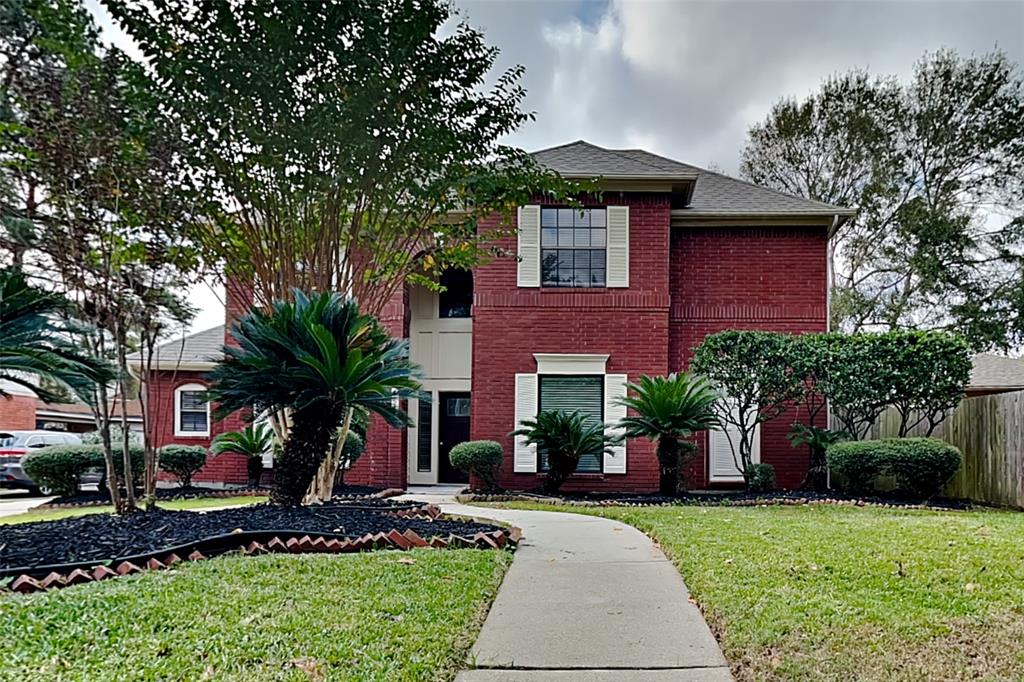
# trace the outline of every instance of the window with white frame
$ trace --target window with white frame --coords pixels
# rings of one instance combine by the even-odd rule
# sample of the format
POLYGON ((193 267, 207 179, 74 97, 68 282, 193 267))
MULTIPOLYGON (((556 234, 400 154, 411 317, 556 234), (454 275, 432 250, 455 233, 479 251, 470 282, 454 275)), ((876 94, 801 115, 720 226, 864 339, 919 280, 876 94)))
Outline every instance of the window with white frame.
POLYGON ((209 437, 210 429, 209 405, 206 395, 207 388, 200 384, 186 384, 177 388, 175 392, 175 435, 179 437, 209 437))
POLYGON ((541 286, 546 287, 604 287, 606 283, 606 214, 604 208, 588 208, 580 209, 543 207, 541 211, 541 286))

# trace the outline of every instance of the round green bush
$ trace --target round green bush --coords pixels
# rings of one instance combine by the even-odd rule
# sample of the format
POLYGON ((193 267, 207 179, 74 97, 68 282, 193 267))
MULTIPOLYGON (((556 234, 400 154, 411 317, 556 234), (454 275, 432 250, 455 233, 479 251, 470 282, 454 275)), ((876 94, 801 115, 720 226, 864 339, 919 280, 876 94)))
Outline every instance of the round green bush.
POLYGON ((836 443, 828 448, 827 455, 829 467, 844 480, 846 489, 857 494, 870 492, 878 476, 889 475, 895 478, 898 491, 917 497, 929 497, 938 493, 961 466, 962 459, 960 451, 954 446, 939 439, 929 438, 895 438, 889 439, 836 443))
MULTIPOLYGON (((105 469, 105 464, 102 445, 62 445, 43 448, 29 453, 23 460, 24 471, 38 486, 48 488, 58 495, 74 495, 77 491, 80 477, 86 470, 94 468, 105 469)), ((137 481, 143 470, 144 455, 141 446, 131 445, 130 452, 134 480, 137 481)), ((119 476, 123 474, 122 454, 116 443, 114 453, 115 470, 119 476)))
POLYGON ((748 490, 752 492, 766 492, 776 489, 776 476, 774 468, 771 464, 763 463, 755 463, 748 466, 746 472, 746 477, 748 490))
POLYGON ((503 450, 500 444, 491 440, 481 440, 464 442, 453 447, 449 454, 449 458, 452 466, 470 473, 478 478, 489 491, 497 488, 497 474, 503 458, 503 450))
POLYGON ((193 475, 205 465, 207 458, 207 451, 203 446, 170 444, 160 448, 159 461, 160 469, 177 477, 182 487, 190 487, 193 475))

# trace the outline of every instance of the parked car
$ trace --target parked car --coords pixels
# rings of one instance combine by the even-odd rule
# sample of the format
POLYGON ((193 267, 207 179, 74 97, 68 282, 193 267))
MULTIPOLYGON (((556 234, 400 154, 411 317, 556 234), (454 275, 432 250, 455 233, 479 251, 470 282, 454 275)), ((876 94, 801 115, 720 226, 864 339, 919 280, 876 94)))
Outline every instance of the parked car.
MULTIPOLYGON (((63 432, 39 430, 35 431, 0 431, 0 488, 11 489, 25 489, 34 494, 45 494, 49 491, 40 487, 26 475, 22 467, 22 460, 31 451, 55 445, 74 445, 83 443, 79 435, 63 432)), ((83 483, 98 483, 102 472, 89 472, 81 478, 83 483)))

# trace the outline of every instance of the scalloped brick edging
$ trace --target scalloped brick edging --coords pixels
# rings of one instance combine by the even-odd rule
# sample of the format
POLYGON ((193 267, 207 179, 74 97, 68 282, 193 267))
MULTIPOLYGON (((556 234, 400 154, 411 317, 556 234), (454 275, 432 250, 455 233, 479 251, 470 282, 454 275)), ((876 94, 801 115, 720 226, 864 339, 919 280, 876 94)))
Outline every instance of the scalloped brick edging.
MULTIPOLYGON (((164 570, 184 561, 194 562, 231 552, 238 552, 247 556, 270 553, 352 553, 388 549, 401 551, 418 548, 444 549, 449 548, 514 549, 521 537, 521 531, 516 528, 477 533, 471 536, 450 535, 445 538, 438 536, 425 539, 410 529, 401 532, 396 529, 354 538, 341 538, 320 534, 297 534, 293 532, 274 534, 265 542, 251 541, 228 549, 213 547, 205 553, 199 548, 205 541, 189 544, 196 548, 183 558, 171 548, 145 560, 116 560, 87 569, 75 568, 67 572, 51 571, 41 579, 25 574, 15 577, 8 587, 11 591, 19 593, 33 593, 140 573, 149 570, 164 570)), ((220 541, 218 537, 207 541, 220 541)))
MULTIPOLYGON (((256 489, 248 488, 241 488, 237 489, 210 489, 209 495, 175 498, 168 498, 158 499, 158 502, 164 502, 184 500, 215 499, 238 497, 266 497, 271 493, 269 488, 256 489)), ((108 500, 93 500, 93 501, 74 503, 60 503, 56 504, 44 503, 31 508, 30 511, 41 510, 53 510, 108 506, 112 503, 108 500)), ((406 494, 404 490, 393 488, 389 488, 364 496, 368 499, 384 499, 406 494)), ((358 500, 359 496, 340 499, 347 499, 358 500)))

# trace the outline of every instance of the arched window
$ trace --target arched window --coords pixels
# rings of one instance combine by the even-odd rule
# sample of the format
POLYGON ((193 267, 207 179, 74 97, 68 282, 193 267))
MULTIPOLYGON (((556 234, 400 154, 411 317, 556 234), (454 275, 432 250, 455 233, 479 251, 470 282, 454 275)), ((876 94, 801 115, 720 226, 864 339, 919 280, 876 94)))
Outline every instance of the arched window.
POLYGON ((208 437, 210 433, 210 425, 209 404, 206 398, 207 387, 197 383, 190 383, 178 387, 175 391, 175 427, 174 432, 176 437, 190 437, 201 438, 208 437))

